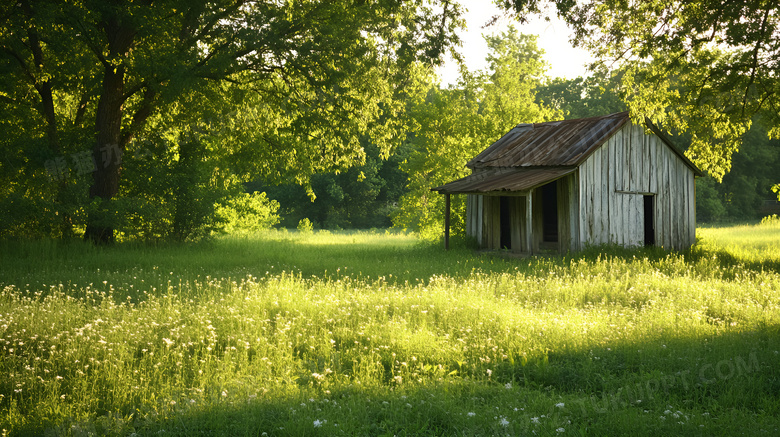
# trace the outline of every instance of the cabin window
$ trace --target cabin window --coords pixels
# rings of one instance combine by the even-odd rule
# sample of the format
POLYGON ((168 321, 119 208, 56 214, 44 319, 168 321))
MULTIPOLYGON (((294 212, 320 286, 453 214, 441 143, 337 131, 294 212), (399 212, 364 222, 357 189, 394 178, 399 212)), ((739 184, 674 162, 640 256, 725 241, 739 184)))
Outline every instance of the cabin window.
POLYGON ((557 181, 553 181, 541 187, 542 201, 543 240, 545 242, 558 242, 558 211, 557 188, 557 181))
POLYGON ((655 245, 655 237, 654 214, 654 195, 643 195, 644 205, 644 245, 647 246, 655 245))

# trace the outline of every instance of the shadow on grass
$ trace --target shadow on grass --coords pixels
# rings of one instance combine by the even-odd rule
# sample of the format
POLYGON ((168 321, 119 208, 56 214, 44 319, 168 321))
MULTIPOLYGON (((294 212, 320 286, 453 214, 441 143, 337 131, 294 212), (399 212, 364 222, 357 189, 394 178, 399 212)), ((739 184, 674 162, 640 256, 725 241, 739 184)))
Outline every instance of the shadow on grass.
POLYGON ((527 258, 510 258, 501 256, 501 252, 476 252, 472 241, 454 238, 451 251, 445 251, 440 243, 426 243, 402 236, 388 240, 379 232, 373 240, 370 233, 347 234, 327 239, 308 239, 296 236, 267 238, 235 238, 194 243, 120 244, 113 247, 96 247, 80 241, 68 242, 47 241, 27 242, 3 242, 0 246, 0 259, 4 267, 0 275, 0 282, 11 283, 38 278, 49 283, 62 282, 63 272, 83 271, 90 275, 89 282, 101 283, 109 273, 142 278, 152 281, 159 277, 158 289, 165 289, 166 281, 174 276, 177 282, 208 276, 240 279, 248 276, 261 277, 285 272, 299 274, 304 278, 338 279, 344 277, 372 281, 380 279, 391 284, 426 282, 433 276, 446 276, 458 279, 468 278, 476 272, 488 274, 519 272, 529 275, 546 274, 549 266, 565 267, 576 261, 620 260, 628 263, 643 259, 657 266, 679 256, 686 264, 707 272, 714 269, 780 272, 780 259, 747 260, 738 258, 724 250, 715 250, 696 246, 684 252, 672 252, 656 247, 648 247, 628 249, 618 246, 596 246, 566 256, 539 256, 527 258))

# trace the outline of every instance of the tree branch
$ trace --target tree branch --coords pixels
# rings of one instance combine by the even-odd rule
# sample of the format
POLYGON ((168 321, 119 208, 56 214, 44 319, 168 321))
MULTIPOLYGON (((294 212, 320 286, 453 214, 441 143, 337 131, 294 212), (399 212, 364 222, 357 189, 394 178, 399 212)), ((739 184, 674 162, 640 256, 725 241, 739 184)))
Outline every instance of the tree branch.
POLYGON ((237 0, 234 4, 223 11, 214 15, 197 34, 186 39, 182 45, 182 50, 193 46, 198 41, 202 39, 211 32, 219 21, 229 16, 239 8, 248 2, 246 0, 237 0))
POLYGON ((121 99, 123 103, 135 94, 143 89, 148 87, 148 84, 145 82, 141 82, 131 87, 128 91, 124 93, 121 99))
POLYGON ((35 77, 32 73, 22 57, 15 51, 6 46, 2 46, 2 50, 9 54, 17 61, 21 68, 24 74, 29 80, 30 84, 37 88, 37 81, 35 77))
POLYGON ((762 42, 763 44, 764 35, 766 31, 766 26, 770 8, 766 8, 764 12, 761 25, 759 38, 757 38, 753 50, 753 61, 752 66, 749 67, 751 72, 749 81, 745 88, 745 92, 743 96, 742 107, 742 117, 744 118, 745 114, 745 110, 750 89, 754 83, 756 74, 758 67, 758 55, 762 42))
POLYGON ((82 124, 86 111, 87 104, 92 97, 92 93, 86 91, 81 97, 78 105, 75 117, 73 122, 74 126, 78 126, 82 124))
POLYGON ((135 113, 134 113, 130 127, 122 134, 120 141, 121 150, 124 150, 127 144, 132 140, 136 133, 142 129, 146 121, 153 111, 156 96, 156 92, 147 87, 143 95, 143 99, 135 113))
POLYGON ((99 48, 91 39, 88 35, 88 31, 84 25, 84 23, 79 20, 76 20, 76 24, 80 27, 81 31, 80 34, 84 36, 83 40, 87 46, 93 53, 104 68, 108 68, 109 63, 103 55, 102 51, 99 48))
MULTIPOLYGON (((41 99, 42 108, 42 114, 46 122, 46 131, 50 148, 56 153, 59 153, 61 148, 59 140, 51 79, 40 82, 36 80, 31 71, 27 70, 41 99)), ((30 24, 27 30, 27 34, 29 42, 29 47, 33 56, 34 68, 39 75, 44 65, 44 59, 43 52, 39 36, 34 27, 30 24)), ((32 23, 33 12, 28 1, 24 1, 21 5, 24 12, 27 15, 29 22, 32 23)))

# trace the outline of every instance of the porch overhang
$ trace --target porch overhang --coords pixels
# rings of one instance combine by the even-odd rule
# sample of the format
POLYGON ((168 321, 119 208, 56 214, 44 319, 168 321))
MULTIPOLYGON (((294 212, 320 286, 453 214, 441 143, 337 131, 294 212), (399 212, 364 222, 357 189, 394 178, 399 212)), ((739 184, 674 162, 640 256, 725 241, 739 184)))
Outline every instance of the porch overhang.
POLYGON ((486 169, 465 177, 431 189, 442 194, 471 194, 494 195, 525 195, 531 190, 565 176, 576 171, 577 167, 545 167, 525 168, 511 167, 513 168, 486 169))

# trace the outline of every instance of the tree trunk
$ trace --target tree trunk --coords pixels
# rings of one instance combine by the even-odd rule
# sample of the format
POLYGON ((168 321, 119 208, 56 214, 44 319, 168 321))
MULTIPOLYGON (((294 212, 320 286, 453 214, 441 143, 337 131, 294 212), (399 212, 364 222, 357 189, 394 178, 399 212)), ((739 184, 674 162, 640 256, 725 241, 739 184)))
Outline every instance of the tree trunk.
MULTIPOLYGON (((104 76, 96 116, 96 142, 93 149, 93 155, 97 168, 93 175, 93 183, 90 189, 90 199, 99 199, 99 211, 91 211, 89 216, 84 238, 97 244, 112 244, 115 240, 114 229, 116 212, 111 203, 112 198, 118 193, 124 144, 121 140, 122 114, 122 106, 124 99, 125 66, 104 60, 104 76)), ((112 20, 104 25, 108 38, 110 50, 110 59, 116 59, 125 56, 132 45, 134 30, 112 20)))
POLYGON ((91 212, 88 222, 84 238, 99 244, 114 243, 114 222, 110 220, 111 212, 110 200, 118 193, 121 168, 121 156, 122 150, 120 145, 122 109, 122 100, 124 88, 124 66, 114 67, 110 65, 105 67, 105 73, 102 89, 102 93, 97 107, 96 122, 97 140, 93 150, 93 154, 97 168, 93 175, 93 183, 90 189, 90 199, 100 198, 100 213, 91 212))

